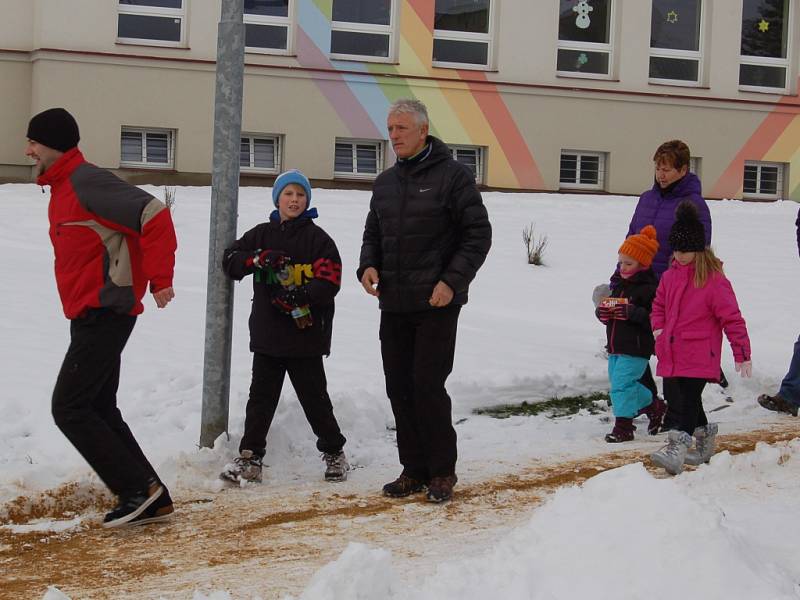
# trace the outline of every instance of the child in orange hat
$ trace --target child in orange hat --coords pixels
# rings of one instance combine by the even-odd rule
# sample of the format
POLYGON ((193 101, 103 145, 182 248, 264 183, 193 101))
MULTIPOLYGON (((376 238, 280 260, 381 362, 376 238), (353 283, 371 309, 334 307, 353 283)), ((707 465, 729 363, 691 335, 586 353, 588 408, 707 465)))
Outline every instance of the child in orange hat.
POLYGON ((658 284, 658 280, 651 266, 659 247, 655 228, 648 224, 637 234, 631 235, 623 242, 618 251, 620 282, 610 297, 604 298, 596 309, 596 315, 606 326, 610 393, 615 423, 612 432, 605 436, 605 440, 610 443, 629 441, 634 438, 633 418, 643 413, 649 417, 648 432, 652 434, 657 433, 666 410, 664 402, 639 382, 654 351, 654 340, 649 317, 658 284))

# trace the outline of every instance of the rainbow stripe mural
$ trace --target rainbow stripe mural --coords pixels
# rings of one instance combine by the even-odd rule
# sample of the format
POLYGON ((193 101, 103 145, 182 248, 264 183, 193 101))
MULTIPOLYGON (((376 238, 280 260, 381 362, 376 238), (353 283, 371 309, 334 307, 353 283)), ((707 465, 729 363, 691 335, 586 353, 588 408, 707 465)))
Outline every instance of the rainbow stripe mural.
POLYGON ((800 98, 786 96, 781 99, 740 149, 711 189, 709 195, 713 197, 725 197, 730 198, 740 196, 742 191, 742 175, 745 161, 750 160, 789 163, 789 181, 787 187, 790 199, 800 201, 800 98))
POLYGON ((315 78, 315 83, 355 138, 384 139, 386 114, 391 101, 405 97, 414 97, 425 103, 431 116, 431 133, 449 143, 492 147, 492 152, 486 179, 491 186, 492 181, 511 182, 505 186, 529 189, 544 189, 544 182, 533 155, 496 86, 482 72, 438 69, 431 66, 434 3, 427 0, 408 0, 401 3, 400 20, 399 61, 405 71, 401 74, 395 65, 333 61, 327 57, 331 34, 332 0, 315 0, 298 3, 297 57, 302 66, 331 69, 315 78))

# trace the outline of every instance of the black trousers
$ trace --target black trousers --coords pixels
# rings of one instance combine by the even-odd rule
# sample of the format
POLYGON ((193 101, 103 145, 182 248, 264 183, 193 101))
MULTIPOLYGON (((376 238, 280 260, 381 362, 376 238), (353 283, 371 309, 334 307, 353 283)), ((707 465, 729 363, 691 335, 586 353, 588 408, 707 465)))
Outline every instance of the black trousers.
POLYGON ((642 376, 638 381, 647 388, 651 393, 654 399, 655 399, 658 393, 657 387, 655 382, 649 362, 648 363, 645 370, 642 376))
POLYGON ((153 468, 144 455, 118 408, 116 395, 120 378, 121 355, 136 322, 135 316, 117 314, 107 309, 94 309, 84 317, 72 320, 70 325, 71 341, 56 382, 52 400, 52 413, 56 424, 114 494, 127 495, 147 488, 149 479, 158 478, 153 468))
POLYGON ((695 428, 707 425, 708 421, 702 405, 702 392, 707 382, 705 379, 682 377, 664 377, 663 382, 664 396, 668 406, 668 413, 670 421, 674 424, 674 428, 693 435, 695 428))
POLYGON ((240 451, 247 449, 252 451, 263 458, 266 452, 266 440, 279 400, 285 376, 287 372, 306 417, 317 439, 316 447, 322 453, 337 453, 341 451, 346 441, 339 428, 327 390, 327 383, 321 356, 314 357, 280 358, 254 353, 250 391, 246 409, 244 433, 239 447, 240 451))
POLYGON ((451 400, 444 385, 453 367, 459 306, 448 307, 412 313, 381 312, 380 329, 381 349, 387 392, 395 419, 399 457, 405 474, 416 479, 427 480, 432 477, 454 475, 457 456, 457 437, 452 423, 451 400))

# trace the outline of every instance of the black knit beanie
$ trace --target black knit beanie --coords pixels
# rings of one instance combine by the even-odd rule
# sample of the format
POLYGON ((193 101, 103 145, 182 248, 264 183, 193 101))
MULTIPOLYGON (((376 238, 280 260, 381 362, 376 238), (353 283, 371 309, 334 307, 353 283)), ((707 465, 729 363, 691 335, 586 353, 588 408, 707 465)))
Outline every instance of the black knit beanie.
POLYGON ((705 233, 703 224, 699 219, 697 208, 690 200, 684 200, 678 206, 675 212, 676 219, 672 227, 669 235, 668 242, 673 251, 686 252, 700 252, 704 250, 706 246, 705 241, 705 233))
POLYGON ((27 138, 58 151, 65 152, 77 146, 80 138, 78 125, 73 116, 63 108, 52 108, 35 115, 29 122, 27 133, 27 138))

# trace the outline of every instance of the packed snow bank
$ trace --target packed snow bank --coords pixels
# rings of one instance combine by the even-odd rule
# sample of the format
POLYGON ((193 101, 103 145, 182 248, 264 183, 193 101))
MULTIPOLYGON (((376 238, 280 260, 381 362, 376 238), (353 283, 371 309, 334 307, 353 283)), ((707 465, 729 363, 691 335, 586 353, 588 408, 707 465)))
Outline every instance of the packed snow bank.
POLYGON ((389 599, 440 600, 484 600, 489 597, 510 600, 638 599, 711 598, 742 599, 795 599, 800 597, 800 565, 796 542, 800 533, 800 521, 796 517, 796 499, 800 493, 800 441, 774 447, 760 444, 754 452, 734 457, 722 452, 709 465, 676 478, 662 479, 651 476, 639 462, 603 473, 578 486, 559 489, 525 525, 480 557, 442 562, 434 575, 422 581, 402 581, 387 551, 352 543, 339 559, 319 570, 301 596, 301 600, 389 599))

